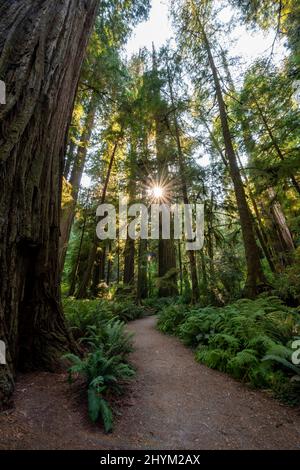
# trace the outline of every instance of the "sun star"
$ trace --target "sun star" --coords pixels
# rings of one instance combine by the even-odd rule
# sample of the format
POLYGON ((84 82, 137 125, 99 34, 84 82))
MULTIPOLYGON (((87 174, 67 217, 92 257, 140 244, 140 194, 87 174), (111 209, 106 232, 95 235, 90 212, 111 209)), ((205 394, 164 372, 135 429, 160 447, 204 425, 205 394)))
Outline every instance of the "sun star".
POLYGON ((155 199, 161 199, 163 197, 164 193, 164 189, 160 186, 154 186, 152 189, 152 194, 155 199))

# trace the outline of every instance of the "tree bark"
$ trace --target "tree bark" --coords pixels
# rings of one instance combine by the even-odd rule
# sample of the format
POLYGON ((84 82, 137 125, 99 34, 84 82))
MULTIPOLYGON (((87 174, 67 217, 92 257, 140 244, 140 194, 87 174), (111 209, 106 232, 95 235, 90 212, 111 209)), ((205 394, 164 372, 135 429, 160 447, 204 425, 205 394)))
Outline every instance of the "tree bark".
POLYGON ((127 237, 125 244, 124 255, 124 272, 123 281, 125 285, 133 285, 134 283, 135 271, 134 267, 135 249, 135 240, 131 239, 132 238, 127 237))
POLYGON ((147 257, 147 240, 141 239, 139 241, 138 263, 138 267, 137 290, 137 299, 138 303, 143 299, 148 298, 148 287, 147 264, 148 264, 147 257))
POLYGON ((277 200, 275 190, 271 187, 267 188, 267 193, 270 200, 270 212, 281 244, 284 261, 284 264, 287 265, 291 263, 292 259, 291 255, 294 251, 295 247, 291 232, 290 231, 283 211, 280 202, 277 200))
POLYGON ((97 0, 86 1, 82 0, 20 0, 0 2, 0 77, 7 84, 7 104, 0 109, 0 180, 2 190, 0 196, 1 217, 0 222, 0 337, 7 345, 7 365, 0 368, 0 400, 2 404, 7 404, 13 390, 16 367, 31 368, 54 369, 62 352, 68 348, 70 340, 64 321, 60 300, 58 252, 62 176, 67 134, 84 53, 97 10, 97 0))
POLYGON ((72 163, 73 165, 75 155, 76 147, 75 141, 73 139, 69 139, 69 143, 65 159, 64 164, 64 171, 63 176, 68 182, 71 169, 72 163))
POLYGON ((100 282, 104 282, 105 278, 105 272, 106 250, 106 245, 103 244, 101 248, 100 246, 98 249, 95 263, 92 276, 92 280, 91 293, 95 296, 97 296, 98 292, 98 287, 100 283, 100 282))

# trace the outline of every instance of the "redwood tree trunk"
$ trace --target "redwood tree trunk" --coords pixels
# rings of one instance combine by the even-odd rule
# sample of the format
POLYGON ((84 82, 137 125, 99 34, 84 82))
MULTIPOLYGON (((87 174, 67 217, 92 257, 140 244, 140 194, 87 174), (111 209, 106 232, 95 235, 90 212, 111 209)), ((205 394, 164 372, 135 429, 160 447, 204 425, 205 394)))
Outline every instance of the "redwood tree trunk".
POLYGON ((14 376, 16 367, 53 369, 61 353, 68 348, 69 337, 64 322, 60 301, 58 256, 61 185, 67 134, 84 53, 97 10, 97 0, 28 0, 0 1, 0 77, 7 84, 7 104, 0 108, 0 180, 1 184, 0 205, 1 210, 0 229, 0 337, 7 345, 7 366, 0 367, 0 402, 6 405, 13 390, 14 376))
POLYGON ((135 240, 132 239, 128 236, 126 240, 124 254, 124 272, 123 281, 125 285, 133 285, 134 283, 135 271, 135 265, 134 261, 135 257, 135 240))

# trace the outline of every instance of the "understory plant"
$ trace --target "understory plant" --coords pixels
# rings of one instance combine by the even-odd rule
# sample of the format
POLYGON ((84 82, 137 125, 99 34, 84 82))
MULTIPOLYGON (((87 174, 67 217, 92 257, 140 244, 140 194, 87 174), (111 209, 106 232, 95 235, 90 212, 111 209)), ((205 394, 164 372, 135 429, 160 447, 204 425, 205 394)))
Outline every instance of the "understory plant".
POLYGON ((84 359, 72 354, 67 354, 64 358, 69 360, 72 364, 69 369, 69 378, 70 382, 79 376, 84 376, 87 388, 88 402, 88 408, 89 416, 92 422, 96 422, 101 417, 106 432, 112 431, 113 422, 113 415, 108 399, 109 395, 122 392, 122 382, 130 378, 134 375, 134 371, 130 365, 122 361, 122 356, 114 356, 108 357, 101 348, 90 352, 84 359))
POLYGON ((137 305, 131 300, 113 301, 105 299, 90 299, 79 300, 72 298, 65 298, 63 301, 63 306, 66 319, 68 326, 72 331, 74 338, 78 339, 86 336, 89 327, 92 325, 98 329, 111 320, 115 318, 127 322, 142 317, 144 313, 144 308, 137 305))
POLYGON ((235 378, 259 388, 271 389, 275 395, 292 403, 299 402, 299 394, 297 390, 300 381, 291 378, 296 372, 296 366, 291 363, 293 351, 291 347, 293 340, 299 332, 299 313, 296 309, 288 307, 277 297, 263 295, 255 300, 242 299, 224 307, 214 307, 210 306, 203 308, 195 306, 191 307, 179 305, 173 305, 163 308, 159 315, 158 328, 165 333, 174 334, 180 338, 184 344, 194 349, 196 360, 208 366, 230 374, 235 378))
POLYGON ((69 381, 73 382, 81 376, 84 376, 87 393, 89 418, 94 422, 101 418, 106 432, 112 431, 113 422, 113 413, 110 405, 112 396, 121 393, 126 382, 134 376, 134 370, 128 362, 128 356, 132 349, 132 334, 127 332, 125 322, 120 320, 112 303, 105 301, 85 301, 69 300, 65 305, 65 310, 68 323, 70 327, 77 336, 86 353, 84 357, 73 354, 68 354, 63 357, 70 362, 69 373, 69 381))

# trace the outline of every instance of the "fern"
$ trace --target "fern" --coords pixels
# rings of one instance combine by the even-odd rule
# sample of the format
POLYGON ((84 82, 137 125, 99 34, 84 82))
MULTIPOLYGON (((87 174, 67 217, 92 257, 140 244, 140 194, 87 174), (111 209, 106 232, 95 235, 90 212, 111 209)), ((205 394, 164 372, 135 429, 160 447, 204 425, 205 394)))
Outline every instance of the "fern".
POLYGON ((218 349, 211 349, 204 347, 198 350, 195 355, 197 361, 202 363, 213 369, 217 369, 224 372, 227 370, 227 365, 232 357, 231 352, 218 349))
POLYGON ((86 379, 88 398, 88 406, 90 419, 96 423, 100 415, 107 433, 112 427, 112 412, 108 403, 105 397, 109 392, 118 393, 122 392, 122 387, 121 382, 130 378, 134 375, 134 371, 132 367, 122 361, 122 356, 113 356, 109 358, 105 356, 103 350, 97 350, 90 353, 83 359, 73 354, 68 354, 63 357, 74 364, 69 368, 69 380, 72 381, 79 375, 83 375, 86 379))
POLYGON ((290 370, 294 372, 298 376, 300 377, 300 367, 298 367, 283 357, 272 354, 267 354, 263 359, 263 361, 271 361, 281 365, 290 370))
POLYGON ((256 356, 256 351, 249 349, 245 349, 237 353, 235 357, 231 359, 228 363, 228 370, 235 378, 243 380, 250 380, 250 375, 251 369, 256 368, 259 362, 256 356))
POLYGON ((276 343, 269 337, 267 335, 261 334, 257 334, 259 335, 255 336, 247 341, 246 344, 247 348, 254 349, 261 356, 263 356, 270 349, 274 347, 276 347, 276 343))
POLYGON ((186 306, 178 304, 174 304, 176 305, 171 305, 164 308, 161 312, 159 317, 157 325, 161 332, 172 334, 176 333, 177 329, 184 320, 187 314, 186 306))
POLYGON ((214 348, 218 348, 223 349, 229 351, 237 351, 239 348, 239 340, 233 336, 226 334, 219 333, 214 335, 209 339, 209 345, 214 348))

